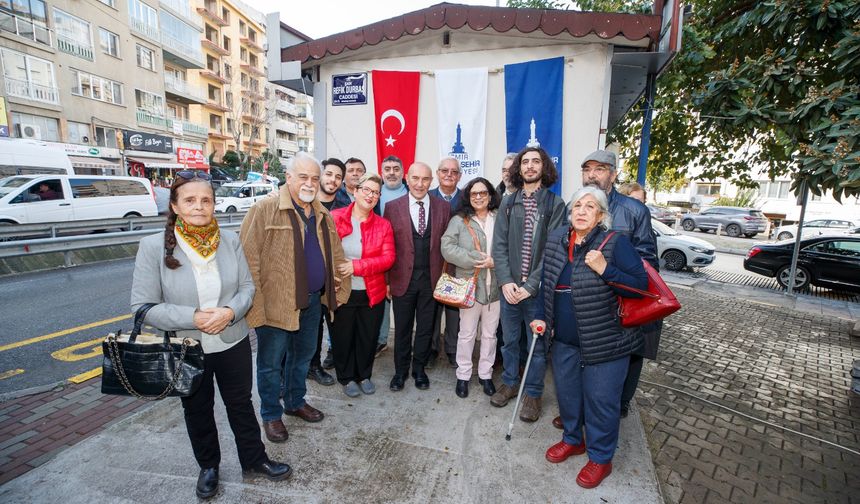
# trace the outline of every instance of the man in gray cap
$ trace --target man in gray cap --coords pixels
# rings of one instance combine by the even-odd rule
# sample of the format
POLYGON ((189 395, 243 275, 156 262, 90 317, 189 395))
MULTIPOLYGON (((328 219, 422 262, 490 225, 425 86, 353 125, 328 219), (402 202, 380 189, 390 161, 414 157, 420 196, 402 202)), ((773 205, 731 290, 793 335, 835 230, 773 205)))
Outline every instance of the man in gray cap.
MULTIPOLYGON (((581 166, 583 185, 592 185, 606 192, 612 221, 612 230, 624 234, 629 238, 641 257, 650 263, 654 268, 659 270, 656 241, 652 231, 650 211, 640 201, 618 193, 613 186, 617 176, 616 154, 605 150, 597 150, 586 156, 581 166)), ((629 411, 629 403, 635 393, 643 363, 643 357, 655 360, 663 321, 641 327, 645 344, 641 355, 631 355, 627 376, 622 394, 621 415, 625 418, 629 411)))

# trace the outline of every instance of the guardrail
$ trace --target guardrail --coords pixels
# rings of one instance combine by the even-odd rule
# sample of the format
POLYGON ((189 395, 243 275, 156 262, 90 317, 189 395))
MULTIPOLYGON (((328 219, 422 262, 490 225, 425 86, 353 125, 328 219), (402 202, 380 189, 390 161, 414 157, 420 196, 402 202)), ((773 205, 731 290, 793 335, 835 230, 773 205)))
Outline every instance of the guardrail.
MULTIPOLYGON (((0 226, 0 259, 52 253, 64 253, 64 262, 67 267, 73 266, 71 252, 78 250, 138 243, 141 238, 155 233, 158 228, 140 229, 143 224, 164 224, 167 217, 152 217, 148 218, 116 219, 97 221, 84 221, 64 223, 0 226), (92 234, 83 234, 58 236, 62 233, 79 232, 108 229, 126 226, 127 231, 92 234), (15 239, 21 236, 31 236, 38 233, 51 235, 49 237, 37 238, 15 239)), ((220 227, 230 229, 239 227, 246 213, 234 213, 224 214, 216 214, 220 227)))

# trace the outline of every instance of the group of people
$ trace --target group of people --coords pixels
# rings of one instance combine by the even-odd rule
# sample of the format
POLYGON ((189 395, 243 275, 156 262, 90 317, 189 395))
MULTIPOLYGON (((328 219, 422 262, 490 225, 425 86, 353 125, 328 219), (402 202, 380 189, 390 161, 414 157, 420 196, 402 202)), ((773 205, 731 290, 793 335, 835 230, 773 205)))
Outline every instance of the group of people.
POLYGON ((431 387, 426 371, 443 354, 456 370, 455 395, 467 398, 473 371, 473 353, 480 334, 477 378, 491 405, 504 408, 524 388, 520 419, 529 423, 540 419, 547 359, 551 356, 560 414, 552 423, 563 431, 562 440, 548 449, 545 458, 555 464, 587 451, 588 459, 576 479, 585 488, 597 486, 611 471, 621 418, 627 415, 644 357, 655 358, 660 326, 622 328, 617 312, 617 296, 635 296, 613 284, 643 289, 648 285, 642 259, 657 267, 656 247, 646 206, 614 190, 617 173, 615 154, 600 149, 582 162, 582 187, 568 203, 549 189, 559 177, 551 157, 538 146, 505 156, 502 181, 497 187, 481 176, 458 188, 462 172, 456 158, 444 158, 435 169, 438 187, 432 190, 433 170, 424 162, 414 162, 405 173, 401 160, 392 156, 381 161, 380 175, 369 173, 359 158, 317 160, 303 152, 287 162, 284 186, 278 195, 255 203, 244 219, 239 236, 219 228, 214 216, 214 193, 206 173, 180 170, 171 186, 169 218, 163 233, 142 239, 135 265, 132 310, 146 303, 159 303, 145 315, 147 324, 200 340, 206 357, 204 383, 194 395, 182 399, 187 429, 199 467, 196 495, 205 499, 217 493, 220 453, 213 409, 216 377, 244 472, 279 480, 291 476, 291 467, 267 457, 251 402, 252 374, 249 327, 257 336, 257 381, 263 430, 269 442, 288 441, 283 414, 318 423, 325 415, 305 401, 307 378, 328 386, 338 381, 349 398, 375 393, 374 360, 387 346, 392 311, 394 324, 394 374, 388 385, 392 392, 402 391, 410 377, 419 391, 431 387), (456 309, 436 303, 432 294, 444 269, 458 278, 476 278, 474 306, 456 309), (521 377, 531 343, 534 348, 527 376, 521 377), (324 332, 330 334, 329 353, 322 359, 324 332), (492 379, 500 357, 503 370, 498 385, 492 379), (334 366, 336 378, 325 371, 334 366))

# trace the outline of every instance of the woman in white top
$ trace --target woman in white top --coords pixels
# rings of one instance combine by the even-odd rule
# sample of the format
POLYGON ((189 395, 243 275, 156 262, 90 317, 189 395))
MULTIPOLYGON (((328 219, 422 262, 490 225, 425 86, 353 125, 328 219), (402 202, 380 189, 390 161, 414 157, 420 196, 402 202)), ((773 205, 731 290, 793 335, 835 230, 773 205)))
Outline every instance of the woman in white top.
POLYGON ((460 308, 460 322, 456 358, 458 367, 456 371, 457 381, 455 392, 461 398, 468 397, 468 386, 472 372, 472 356, 477 332, 480 327, 481 339, 478 372, 479 381, 485 394, 492 396, 495 392, 492 376, 492 366, 494 362, 496 349, 496 334, 500 313, 499 292, 491 249, 496 212, 500 202, 499 195, 489 181, 480 177, 472 180, 464 187, 462 200, 441 240, 442 255, 447 262, 456 266, 455 274, 459 279, 472 277, 476 267, 478 271, 476 290, 476 302, 472 308, 460 308))
POLYGON ((198 390, 191 396, 182 398, 186 426, 194 454, 200 468, 196 489, 197 497, 212 498, 218 490, 220 451, 214 413, 215 377, 236 442, 243 473, 264 476, 272 480, 286 479, 293 473, 289 465, 271 461, 266 454, 251 400, 252 375, 251 348, 248 336, 249 329, 244 317, 251 305, 255 289, 238 236, 233 232, 220 229, 214 217, 214 193, 208 173, 193 171, 179 171, 170 190, 170 209, 165 232, 143 238, 140 243, 135 265, 131 301, 133 311, 147 303, 158 303, 146 314, 145 323, 161 330, 177 332, 177 337, 199 339, 204 351, 204 378, 198 390))

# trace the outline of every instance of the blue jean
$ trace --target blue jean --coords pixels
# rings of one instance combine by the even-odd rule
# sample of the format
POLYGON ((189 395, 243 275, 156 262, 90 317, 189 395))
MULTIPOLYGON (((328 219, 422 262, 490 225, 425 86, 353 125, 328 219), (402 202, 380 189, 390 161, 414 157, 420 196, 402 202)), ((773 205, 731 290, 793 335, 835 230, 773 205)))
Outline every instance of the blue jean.
MULTIPOLYGON (((500 318, 503 331, 503 340, 502 353, 504 368, 502 375, 502 381, 510 387, 516 387, 519 380, 519 370, 521 359, 525 362, 526 355, 522 355, 521 340, 525 339, 527 344, 526 348, 530 348, 532 332, 528 325, 535 319, 537 306, 536 298, 530 297, 514 305, 508 303, 505 298, 501 296, 500 318), (521 331, 524 321, 526 330, 521 331)), ((538 337, 524 386, 524 392, 531 397, 538 398, 542 396, 546 366, 546 346, 544 337, 538 337)))
POLYGON ((389 337, 390 328, 390 324, 391 300, 385 299, 383 303, 384 305, 384 311, 381 328, 380 329, 377 343, 378 345, 387 344, 389 337))
POLYGON ((582 444, 582 426, 585 425, 585 436, 589 460, 601 464, 611 462, 617 447, 620 419, 620 400, 629 362, 628 356, 602 363, 582 366, 580 347, 567 344, 556 340, 552 348, 553 373, 561 418, 564 426, 563 442, 573 445, 582 444))
POLYGON ((296 410, 305 405, 306 379, 310 363, 316 349, 316 343, 321 312, 320 293, 310 294, 308 308, 303 309, 300 314, 299 330, 289 331, 269 326, 255 327, 258 347, 257 358, 257 384, 261 402, 260 414, 263 421, 279 420, 285 410, 296 410), (282 375, 284 379, 283 408, 280 403, 282 375))

